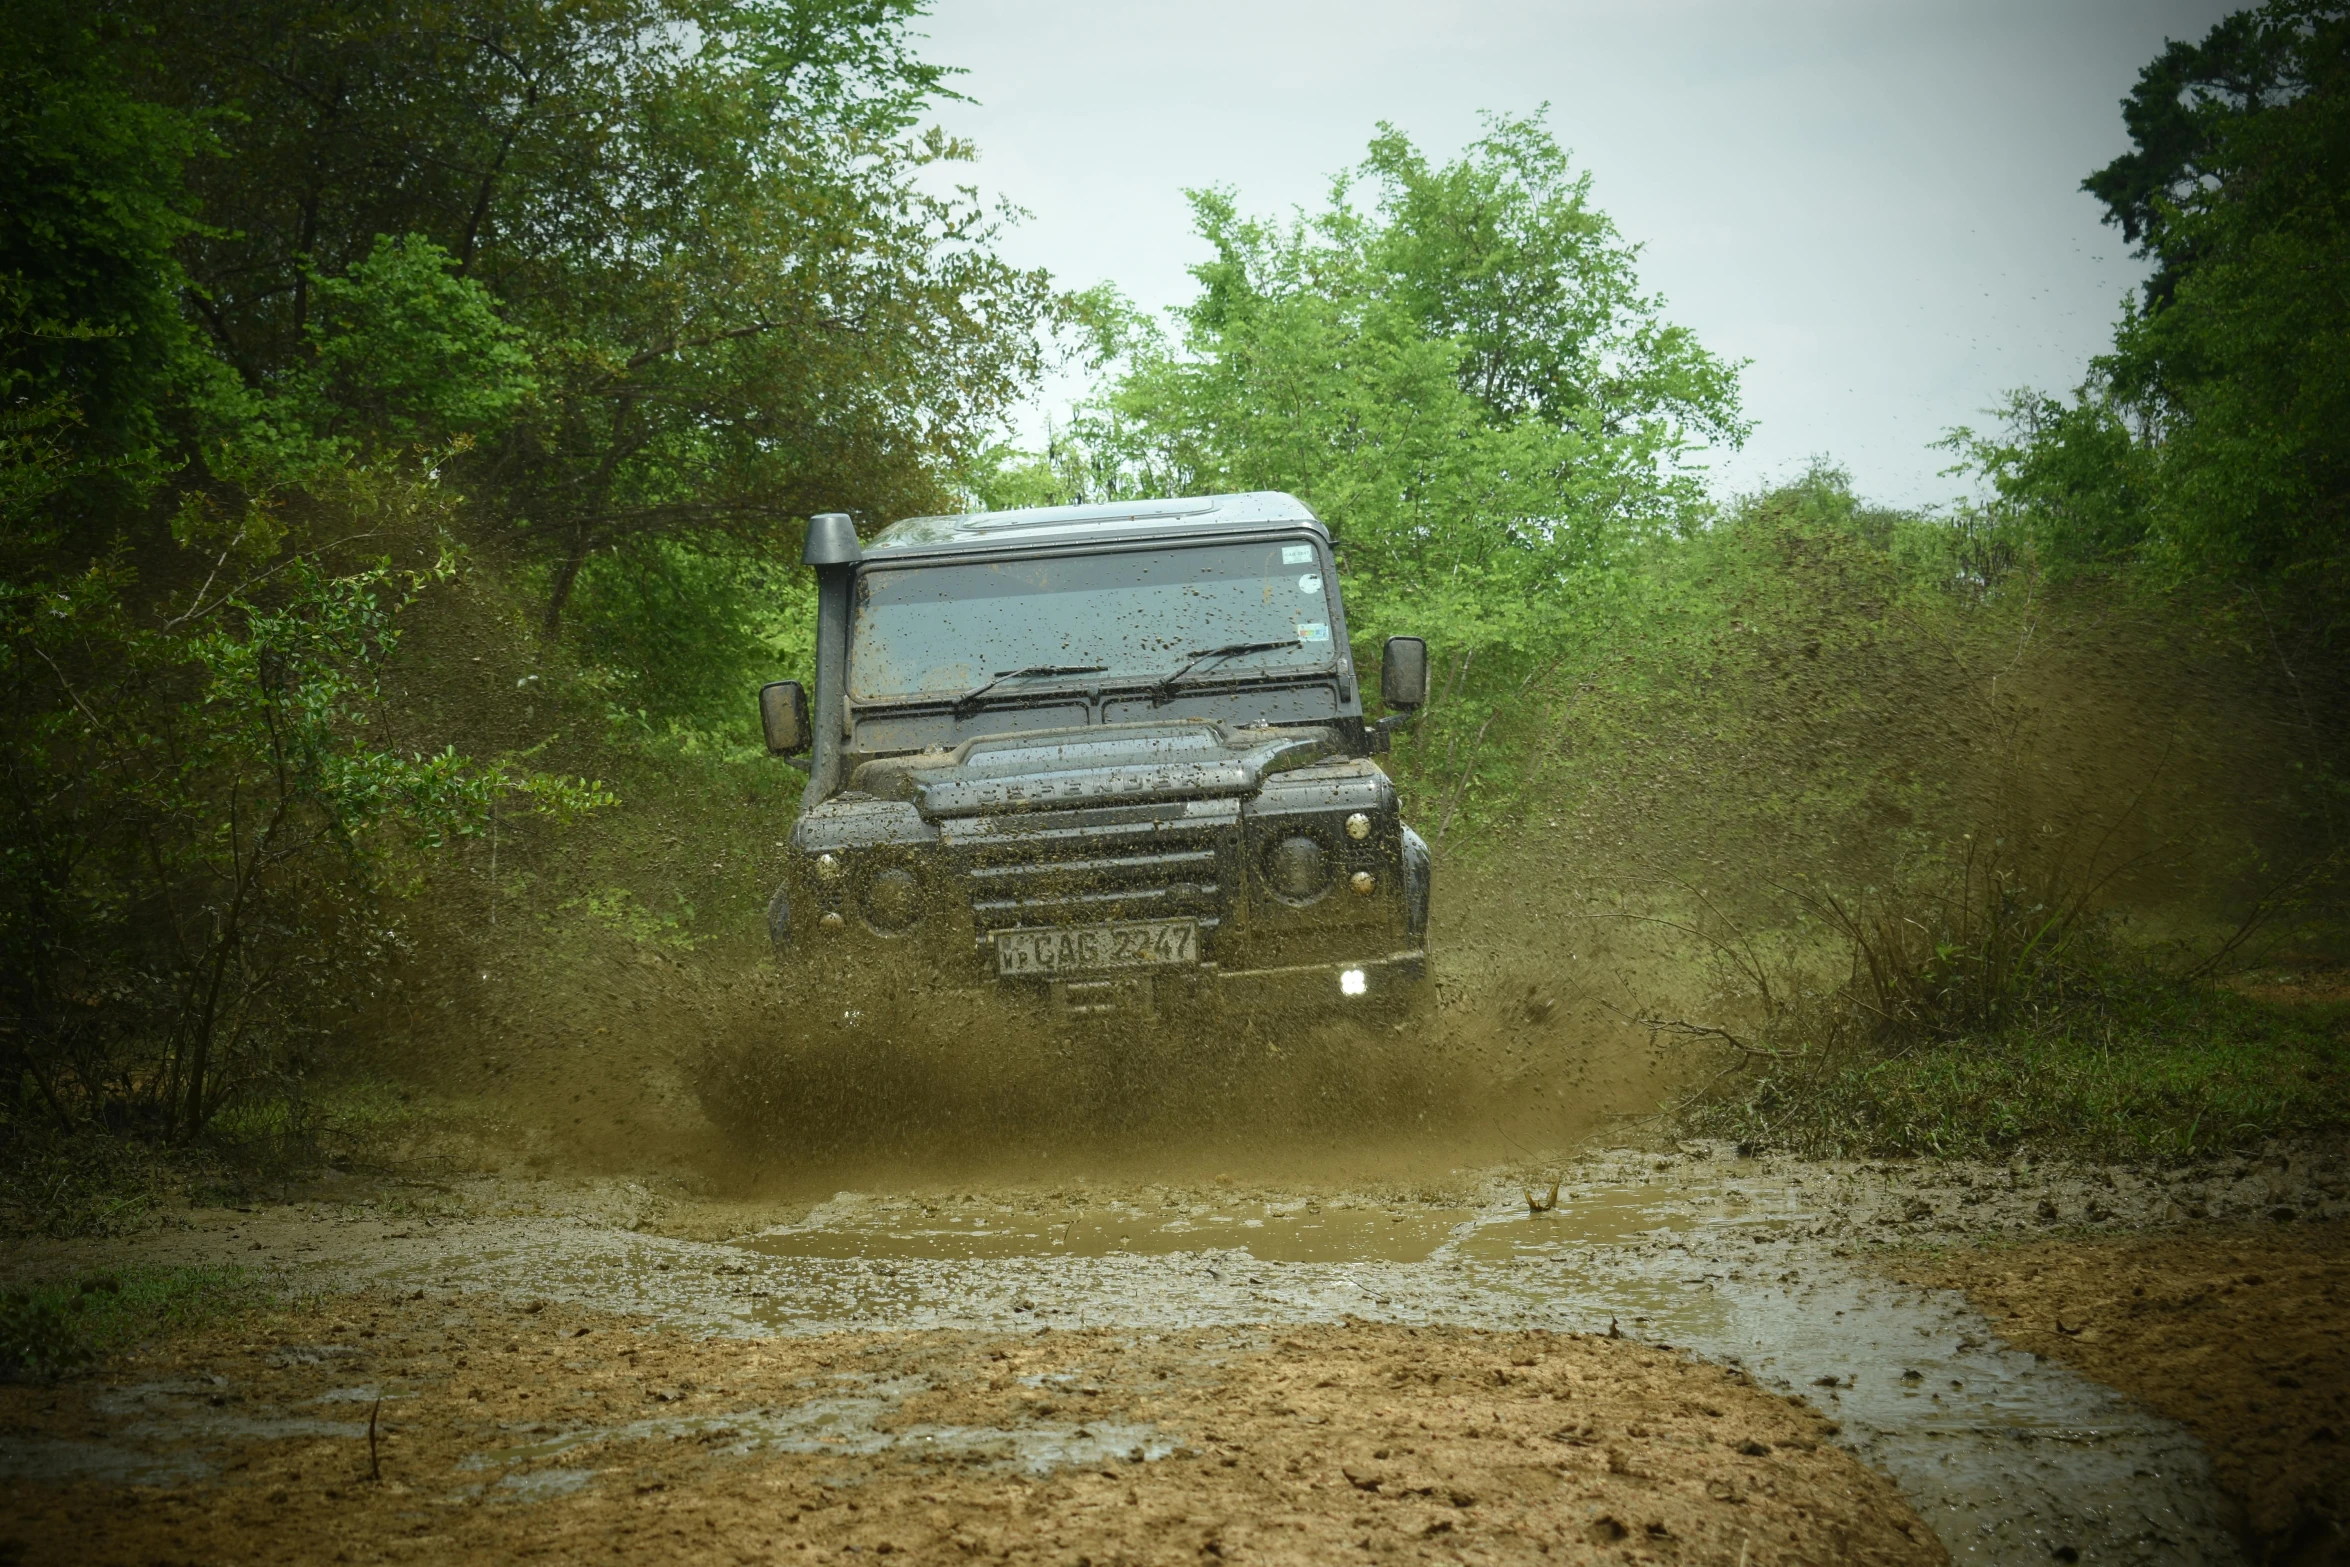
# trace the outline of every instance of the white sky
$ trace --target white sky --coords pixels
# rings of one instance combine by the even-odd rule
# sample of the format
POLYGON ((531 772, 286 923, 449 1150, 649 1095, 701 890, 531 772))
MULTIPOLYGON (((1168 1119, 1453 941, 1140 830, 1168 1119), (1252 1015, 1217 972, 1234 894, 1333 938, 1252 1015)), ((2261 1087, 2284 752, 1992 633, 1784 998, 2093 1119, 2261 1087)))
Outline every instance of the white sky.
POLYGON ((1969 0, 1965 3, 1593 3, 1210 0, 1156 6, 1100 0, 935 0, 929 57, 967 69, 942 123, 979 143, 978 184, 1030 210, 1004 252, 1075 287, 1107 279, 1149 309, 1189 297, 1187 266, 1205 254, 1189 230, 1184 187, 1229 184, 1254 213, 1319 203, 1332 173, 1358 161, 1378 119, 1392 120, 1433 157, 1449 157, 1477 134, 1479 109, 1527 112, 1548 101, 1553 133, 1594 176, 1594 200, 1644 248, 1642 281, 1716 353, 1749 359, 1744 402, 1759 426, 1746 449, 1715 464, 1722 485, 1743 490, 1789 475, 1821 453, 1849 468, 1864 495, 1908 505, 1946 500, 1955 490, 1930 442, 2020 385, 2069 390, 2142 272, 2078 182, 2128 146, 2117 104, 2168 36, 2197 39, 2232 6, 2169 0, 1969 0))

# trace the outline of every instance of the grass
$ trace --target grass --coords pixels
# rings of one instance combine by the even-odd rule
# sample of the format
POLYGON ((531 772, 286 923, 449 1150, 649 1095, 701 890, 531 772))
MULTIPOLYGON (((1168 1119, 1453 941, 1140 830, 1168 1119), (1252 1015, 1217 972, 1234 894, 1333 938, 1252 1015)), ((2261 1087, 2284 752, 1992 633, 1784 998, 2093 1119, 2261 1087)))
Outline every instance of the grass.
POLYGON ((414 1127, 421 1117, 412 1092, 373 1078, 356 1078, 308 1090, 300 1099, 283 1096, 259 1097, 223 1108, 207 1126, 205 1139, 228 1166, 256 1182, 307 1170, 332 1159, 364 1159, 414 1127))
POLYGON ((68 1135, 16 1123, 0 1127, 0 1234, 40 1234, 59 1239, 113 1236, 137 1229, 174 1198, 228 1179, 215 1150, 181 1148, 94 1128, 68 1135))
POLYGON ((376 1079, 357 1079, 312 1090, 298 1100, 282 1096, 239 1101, 216 1114, 198 1145, 175 1145, 92 1127, 65 1134, 43 1125, 0 1121, 0 1236, 39 1234, 58 1239, 115 1236, 141 1229, 169 1206, 244 1204, 332 1163, 373 1160, 417 1126, 424 1115, 412 1092, 376 1079))
POLYGON ((266 1305, 270 1298, 262 1287, 237 1267, 131 1268, 87 1275, 71 1280, 0 1294, 0 1377, 49 1377, 102 1360, 160 1336, 185 1331, 266 1305))
POLYGON ((2320 1133, 2350 1127, 2350 1006, 2334 1001, 2284 1005, 2212 986, 2122 977, 2058 1012, 2032 1015, 2002 1030, 1775 1066, 1685 1107, 1684 1120, 1694 1133, 1735 1138, 1817 1157, 2001 1157, 2020 1146, 2090 1158, 2183 1158, 2250 1146, 2278 1136, 2320 1133))

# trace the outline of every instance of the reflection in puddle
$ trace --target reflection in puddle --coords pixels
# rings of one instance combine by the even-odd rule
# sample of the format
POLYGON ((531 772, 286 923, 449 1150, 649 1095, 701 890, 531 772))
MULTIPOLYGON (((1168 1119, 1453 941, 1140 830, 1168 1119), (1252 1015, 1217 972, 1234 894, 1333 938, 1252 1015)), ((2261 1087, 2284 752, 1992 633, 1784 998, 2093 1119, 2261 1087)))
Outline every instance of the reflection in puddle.
MULTIPOLYGON (((587 1443, 687 1440, 716 1453, 743 1456, 759 1452, 866 1457, 885 1452, 950 1457, 965 1463, 1042 1475, 1067 1467, 1096 1467, 1116 1461, 1157 1462, 1181 1450, 1178 1440, 1151 1423, 1103 1421, 1075 1425, 1042 1423, 1012 1428, 923 1423, 895 1426, 903 1394, 921 1389, 879 1386, 868 1393, 815 1397, 785 1409, 646 1419, 615 1426, 577 1428, 518 1445, 475 1453, 458 1462, 461 1470, 480 1470, 546 1462, 587 1443)), ((558 1468, 509 1473, 495 1484, 529 1502, 566 1494, 589 1483, 591 1469, 558 1468)))
POLYGON ((526 1503, 542 1502, 573 1494, 587 1487, 593 1480, 593 1471, 572 1469, 551 1469, 504 1475, 494 1488, 505 1495, 505 1499, 526 1503))
POLYGON ((1463 1257, 1497 1260, 1562 1254, 1580 1247, 1617 1244, 1669 1232, 1684 1232, 1696 1224, 1684 1194, 1658 1185, 1578 1191, 1562 1189, 1552 1210, 1484 1221, 1460 1241, 1454 1252, 1463 1257))
MULTIPOLYGON (((2052 1559, 2138 1564, 2239 1563, 2203 1453, 2187 1433, 2063 1367, 2011 1349, 1960 1296, 1892 1284, 1864 1259, 1876 1240, 1934 1233, 1909 1226, 1920 1195, 1901 1171, 1701 1157, 1667 1160, 1623 1152, 1566 1165, 1555 1210, 1530 1215, 1520 1175, 1461 1172, 1454 1207, 1353 1189, 1227 1196, 1129 1188, 1094 1191, 1083 1208, 1049 1197, 969 1198, 841 1193, 796 1224, 728 1245, 550 1228, 535 1247, 439 1266, 483 1286, 634 1306, 707 1331, 819 1334, 846 1328, 988 1331, 1109 1327, 1127 1332, 1347 1318, 1622 1334, 1741 1366, 1768 1388, 1805 1397, 1843 1424, 1840 1440, 1893 1477, 1960 1562, 2042 1567, 2052 1559)), ((1121 1427, 877 1430, 869 1387, 797 1409, 726 1420, 727 1440, 856 1455, 915 1442, 1005 1465, 1080 1463, 1164 1439, 1121 1427)), ((1934 1199, 1978 1214, 2003 1202, 2026 1216, 2035 1193, 1983 1171, 1934 1199)), ((483 1456, 484 1467, 542 1462, 589 1436, 558 1437, 556 1449, 483 1456)), ((698 1429, 674 1418, 627 1428, 654 1435, 698 1429)))
POLYGON ((1258 1261, 1279 1263, 1420 1262, 1431 1256, 1474 1216, 1466 1209, 1402 1211, 1354 1208, 1280 1210, 1261 1204, 1222 1209, 1149 1210, 1109 1206, 1056 1217, 1040 1214, 890 1215, 881 1223, 825 1224, 766 1234, 738 1244, 769 1256, 826 1260, 977 1261, 1040 1257, 1092 1258, 1242 1251, 1258 1261))
MULTIPOLYGON (((232 1443, 310 1439, 349 1440, 365 1436, 366 1425, 287 1413, 274 1408, 243 1409, 219 1403, 220 1383, 141 1383, 104 1390, 92 1400, 93 1410, 110 1421, 109 1439, 101 1442, 18 1433, 0 1433, 0 1481, 50 1483, 89 1481, 107 1484, 176 1485, 212 1477, 218 1472, 217 1449, 232 1443)), ((375 1398, 374 1389, 345 1389, 314 1399, 314 1404, 375 1398)))

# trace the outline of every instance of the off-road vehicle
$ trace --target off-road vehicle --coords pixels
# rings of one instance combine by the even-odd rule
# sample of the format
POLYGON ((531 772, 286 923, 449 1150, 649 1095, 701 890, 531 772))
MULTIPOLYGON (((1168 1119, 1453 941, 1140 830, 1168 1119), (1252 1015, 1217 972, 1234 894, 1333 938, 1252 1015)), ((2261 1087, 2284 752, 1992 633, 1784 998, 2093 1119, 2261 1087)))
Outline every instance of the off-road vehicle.
POLYGON ((1291 495, 1258 493, 910 518, 861 543, 846 514, 813 517, 803 557, 819 579, 815 693, 778 681, 759 693, 767 746, 810 772, 769 926, 783 963, 825 995, 981 992, 1056 1016, 1290 1006, 1388 1010, 1424 989, 1431 861, 1375 757, 1427 694, 1426 644, 1392 637, 1381 659, 1385 720, 1366 723, 1327 529, 1291 495))

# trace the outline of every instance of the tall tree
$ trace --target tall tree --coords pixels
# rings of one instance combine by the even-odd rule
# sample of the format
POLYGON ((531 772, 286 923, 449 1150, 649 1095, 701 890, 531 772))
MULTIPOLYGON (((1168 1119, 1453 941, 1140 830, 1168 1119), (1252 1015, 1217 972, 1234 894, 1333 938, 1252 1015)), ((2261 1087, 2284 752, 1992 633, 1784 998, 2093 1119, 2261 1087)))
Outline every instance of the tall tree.
POLYGON ((0 389, 12 405, 11 438, 27 437, 26 417, 38 409, 44 428, 70 421, 75 464, 115 465, 150 454, 160 438, 160 411, 189 340, 180 311, 177 248, 198 227, 186 172, 208 147, 203 126, 130 90, 123 57, 134 26, 63 0, 27 0, 11 7, 0 55, 0 389))
POLYGON ((906 29, 917 0, 479 0, 445 6, 406 0, 202 0, 167 6, 174 45, 148 55, 157 95, 216 126, 227 152, 198 182, 210 228, 189 248, 190 298, 224 359, 257 388, 305 366, 322 283, 369 258, 381 236, 415 234, 453 257, 455 275, 480 282, 535 355, 535 391, 456 468, 502 541, 545 565, 548 623, 560 619, 582 566, 596 551, 650 537, 767 542, 789 518, 832 506, 888 515, 932 505, 938 468, 958 458, 1026 384, 1049 291, 1042 276, 1007 267, 989 249, 995 222, 968 194, 939 196, 927 168, 969 149, 913 128, 946 76, 913 54, 906 29))
POLYGON ((2126 316, 2075 402, 2022 396, 2004 437, 1959 439, 2060 560, 2136 561, 2172 576, 2204 575, 2256 590, 2283 589, 2338 634, 2346 614, 2344 536, 2350 528, 2350 301, 2339 281, 2350 274, 2350 7, 2337 0, 2276 0, 2222 20, 2199 44, 2173 43, 2145 69, 2122 110, 2134 147, 2084 183, 2155 267, 2142 302, 2126 316))
POLYGON ((1571 585, 1655 531, 1694 522, 1703 512, 1702 450, 1743 439, 1735 366, 1710 354, 1637 285, 1637 248, 1623 240, 1538 119, 1497 118, 1457 160, 1436 166, 1393 127, 1382 127, 1360 168, 1337 182, 1324 210, 1285 225, 1246 217, 1230 191, 1192 192, 1195 225, 1211 256, 1193 269, 1200 290, 1175 313, 1174 342, 1107 295, 1088 302, 1110 376, 1100 396, 1081 410, 1059 456, 1061 493, 1275 487, 1300 493, 1331 523, 1370 621, 1434 627, 1460 650, 1496 644, 1531 650, 1572 601, 1571 585))

